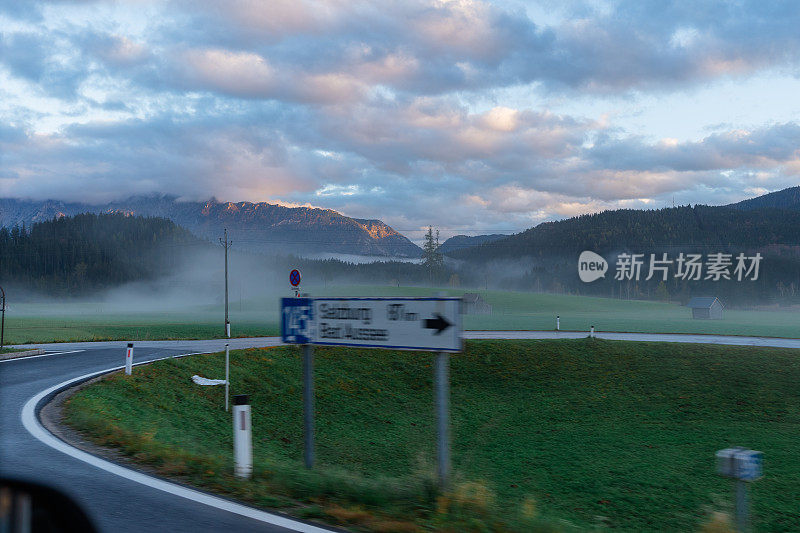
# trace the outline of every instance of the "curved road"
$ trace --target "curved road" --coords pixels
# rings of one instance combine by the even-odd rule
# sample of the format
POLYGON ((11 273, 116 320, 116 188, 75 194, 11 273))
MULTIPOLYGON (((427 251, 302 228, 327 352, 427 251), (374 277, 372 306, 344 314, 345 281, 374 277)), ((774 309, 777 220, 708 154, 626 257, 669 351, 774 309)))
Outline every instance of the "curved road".
MULTIPOLYGON (((0 432, 0 476, 36 481, 57 488, 70 495, 84 508, 101 531, 128 532, 148 530, 179 532, 223 531, 227 533, 256 531, 321 533, 330 530, 281 516, 260 511, 223 499, 137 473, 71 448, 47 432, 38 421, 36 408, 47 402, 49 391, 59 389, 68 381, 118 368, 123 364, 126 342, 32 344, 49 352, 43 355, 0 361, 0 432)), ((597 333, 596 337, 617 340, 684 342, 800 348, 800 339, 723 336, 617 333, 597 333)), ((225 339, 203 341, 152 341, 136 343, 134 360, 138 363, 188 354, 224 350, 225 339)), ((464 332, 467 339, 541 339, 586 337, 587 332, 485 331, 464 332)), ((280 345, 280 339, 275 337, 228 340, 232 349, 280 345)))
MULTIPOLYGON (((37 356, 0 361, 0 428, 2 435, 0 446, 0 476, 37 482, 56 488, 73 497, 87 513, 100 531, 117 532, 162 531, 195 533, 208 531, 243 532, 285 532, 292 531, 319 533, 329 530, 253 509, 197 491, 142 475, 69 447, 43 429, 33 414, 35 405, 45 403, 46 397, 37 402, 30 399, 66 381, 119 367, 124 361, 125 343, 116 342, 97 347, 77 348, 58 345, 64 349, 37 356)), ((142 362, 194 352, 219 350, 225 343, 201 341, 181 344, 167 343, 169 347, 146 347, 144 343, 138 343, 135 352, 135 362, 142 362)), ((235 347, 268 346, 280 343, 276 338, 231 342, 235 347)))

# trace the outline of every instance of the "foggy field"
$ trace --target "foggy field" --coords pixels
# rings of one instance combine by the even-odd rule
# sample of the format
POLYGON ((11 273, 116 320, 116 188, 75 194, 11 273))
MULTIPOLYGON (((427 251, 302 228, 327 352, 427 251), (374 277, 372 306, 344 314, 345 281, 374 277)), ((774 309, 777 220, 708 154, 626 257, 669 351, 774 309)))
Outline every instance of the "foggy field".
MULTIPOLYGON (((317 516, 330 520, 367 520, 369 509, 383 509, 425 525, 438 524, 444 530, 492 530, 539 531, 532 527, 475 527, 514 520, 528 499, 538 516, 548 522, 563 519, 585 531, 604 527, 621 531, 696 531, 712 511, 731 511, 730 482, 715 475, 714 451, 734 444, 760 450, 765 453, 765 478, 750 486, 756 531, 792 530, 799 521, 800 465, 796 460, 795 443, 800 425, 800 361, 797 350, 580 339, 553 341, 468 341, 465 354, 451 356, 453 467, 456 487, 472 487, 481 500, 463 512, 476 520, 469 529, 451 525, 447 508, 425 494, 423 479, 434 471, 434 425, 432 394, 432 354, 340 348, 317 348, 315 354, 318 470, 308 474, 302 467, 302 409, 301 360, 298 346, 231 352, 232 394, 249 393, 253 411, 255 478, 246 484, 232 478, 230 415, 223 410, 222 387, 198 387, 189 379, 194 373, 215 379, 223 375, 224 358, 219 354, 163 361, 137 369, 132 379, 119 374, 79 392, 68 405, 69 422, 94 434, 102 443, 116 445, 168 475, 260 504, 298 513, 306 509, 300 502, 315 502, 317 516)), ((454 507, 459 497, 447 497, 454 507)))
MULTIPOLYGON (((449 296, 460 296, 467 292, 479 292, 493 308, 492 315, 465 315, 463 323, 467 330, 555 330, 555 315, 561 315, 561 330, 588 331, 593 324, 598 331, 719 334, 800 338, 800 311, 759 311, 725 310, 724 320, 692 320, 690 309, 673 303, 517 292, 440 289, 427 287, 403 287, 350 285, 337 287, 309 287, 308 292, 313 296, 433 296, 442 291, 449 296)), ((138 300, 129 307, 124 300, 73 303, 13 304, 6 315, 6 342, 11 344, 92 340, 139 340, 211 338, 223 336, 223 307, 221 302, 212 304, 203 301, 181 305, 174 299, 161 301, 154 299, 138 300)), ((230 302, 232 336, 262 336, 279 334, 278 299, 289 295, 288 290, 280 294, 276 293, 247 298, 246 291, 234 292, 230 302)))
POLYGON ((324 289, 312 295, 341 296, 432 296, 443 290, 448 296, 461 296, 466 292, 478 292, 493 308, 492 315, 464 315, 463 320, 464 328, 470 330, 555 330, 555 317, 560 314, 562 330, 588 331, 593 324, 598 331, 618 331, 625 332, 722 334, 751 336, 800 337, 800 311, 755 311, 725 310, 724 320, 693 320, 689 308, 672 303, 547 294, 463 289, 458 290, 405 287, 374 287, 355 286, 336 289, 324 289))
MULTIPOLYGON (((192 312, 147 312, 143 310, 125 313, 118 307, 100 303, 83 303, 71 304, 56 303, 52 304, 17 304, 6 315, 5 340, 11 344, 115 340, 156 340, 224 338, 224 315, 220 312, 214 313, 206 307, 199 306, 192 312)), ((269 321, 262 319, 263 313, 231 311, 233 337, 278 335, 275 312, 269 321)))

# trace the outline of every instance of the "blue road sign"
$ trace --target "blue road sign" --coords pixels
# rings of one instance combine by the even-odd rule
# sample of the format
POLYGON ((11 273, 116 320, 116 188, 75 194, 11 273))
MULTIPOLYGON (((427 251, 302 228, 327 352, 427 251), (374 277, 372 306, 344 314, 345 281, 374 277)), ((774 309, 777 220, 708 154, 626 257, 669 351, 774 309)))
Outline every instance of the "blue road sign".
POLYGON ((281 298, 281 334, 283 343, 298 344, 309 344, 311 341, 311 335, 310 328, 313 322, 313 312, 312 299, 308 298, 281 298))
POLYGON ((755 481, 763 477, 763 454, 762 452, 739 447, 720 450, 716 453, 717 463, 717 472, 721 475, 743 481, 755 481))
POLYGON ((737 453, 735 457, 737 466, 737 478, 744 481, 754 481, 760 479, 762 475, 763 452, 751 450, 747 450, 742 452, 737 453))
POLYGON ((441 297, 415 298, 281 298, 282 336, 285 343, 371 347, 376 348, 458 352, 462 351, 460 299, 441 297))

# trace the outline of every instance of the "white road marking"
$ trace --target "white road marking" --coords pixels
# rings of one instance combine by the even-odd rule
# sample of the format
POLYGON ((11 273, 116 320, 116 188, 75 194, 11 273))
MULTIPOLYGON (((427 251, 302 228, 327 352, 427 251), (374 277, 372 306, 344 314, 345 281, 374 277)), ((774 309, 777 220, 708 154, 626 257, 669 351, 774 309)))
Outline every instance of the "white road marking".
POLYGON ((15 358, 0 360, 0 363, 25 360, 44 357, 50 357, 48 356, 67 354, 83 352, 86 350, 71 350, 73 351, 56 352, 52 353, 48 353, 37 355, 28 356, 15 358))
MULTIPOLYGON (((155 489, 242 516, 301 533, 331 533, 331 530, 307 524, 259 510, 149 476, 99 458, 69 445, 55 437, 41 425, 36 415, 36 406, 46 396, 73 383, 109 372, 122 369, 123 365, 88 374, 62 382, 43 391, 30 398, 23 407, 21 414, 22 423, 29 433, 43 443, 65 454, 108 472, 155 489)), ((195 353, 166 357, 137 363, 137 365, 170 358, 187 356, 195 353)))

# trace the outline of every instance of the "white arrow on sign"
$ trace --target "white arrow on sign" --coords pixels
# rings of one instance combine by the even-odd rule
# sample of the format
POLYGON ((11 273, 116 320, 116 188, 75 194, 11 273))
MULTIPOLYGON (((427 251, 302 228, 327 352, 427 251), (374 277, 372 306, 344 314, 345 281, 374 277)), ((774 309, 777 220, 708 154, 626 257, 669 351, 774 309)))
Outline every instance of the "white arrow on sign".
POLYGON ((461 332, 460 298, 314 298, 311 311, 310 338, 312 344, 357 346, 379 348, 458 352, 462 350, 461 332))

